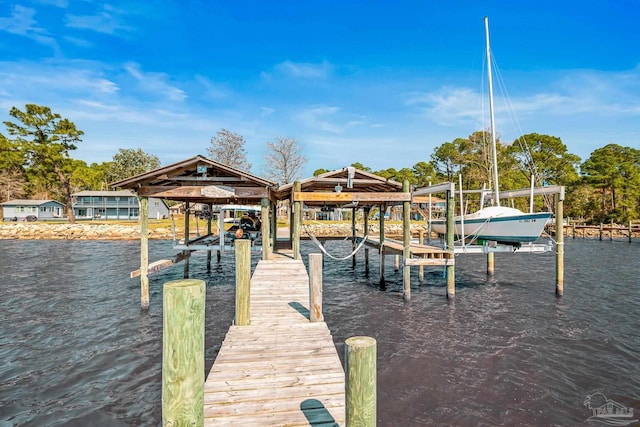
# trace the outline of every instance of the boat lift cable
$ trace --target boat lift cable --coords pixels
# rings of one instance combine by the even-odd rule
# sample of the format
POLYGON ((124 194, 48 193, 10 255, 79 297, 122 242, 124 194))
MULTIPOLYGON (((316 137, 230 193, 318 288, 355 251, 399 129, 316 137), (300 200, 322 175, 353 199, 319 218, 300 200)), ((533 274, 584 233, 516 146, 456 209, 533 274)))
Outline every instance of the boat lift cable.
POLYGON ((345 260, 350 258, 356 254, 364 245, 367 239, 366 236, 362 238, 361 242, 358 245, 349 255, 342 257, 337 257, 329 253, 319 240, 316 237, 308 228, 307 226, 303 224, 304 229, 307 234, 323 253, 329 257, 336 260, 345 260))
POLYGON ((554 246, 557 246, 557 241, 545 230, 543 230, 543 234, 550 239, 554 246))
MULTIPOLYGON (((471 240, 467 243, 470 245, 475 243, 474 242, 478 239, 480 231, 482 230, 485 225, 489 223, 491 218, 487 218, 481 226, 473 233, 466 236, 463 236, 459 239, 454 242, 464 242, 465 239, 471 236, 471 240)), ((460 254, 456 254, 455 256, 459 255, 460 254)))
MULTIPOLYGON (((544 184, 541 180, 541 176, 535 163, 529 145, 524 137, 522 128, 514 112, 515 111, 510 96, 503 78, 494 56, 492 55, 492 64, 497 78, 498 86, 502 94, 505 103, 507 114, 508 114, 516 135, 520 135, 516 139, 521 150, 524 154, 525 158, 524 161, 529 170, 530 174, 534 176, 535 183, 540 186, 544 184)), ((548 195, 543 195, 544 204, 546 209, 551 210, 552 203, 550 201, 548 195)))

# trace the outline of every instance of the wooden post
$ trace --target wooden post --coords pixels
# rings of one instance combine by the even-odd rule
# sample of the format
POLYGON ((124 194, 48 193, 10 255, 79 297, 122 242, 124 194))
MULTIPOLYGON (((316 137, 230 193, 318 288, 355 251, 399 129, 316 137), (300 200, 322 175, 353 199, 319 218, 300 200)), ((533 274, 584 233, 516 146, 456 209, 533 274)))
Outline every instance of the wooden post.
POLYGON ((204 426, 204 370, 205 294, 205 281, 195 279, 186 279, 166 282, 163 288, 163 341, 162 364, 162 426, 204 426))
POLYGON ((289 232, 289 241, 293 243, 293 222, 294 208, 294 204, 292 200, 289 200, 288 218, 289 232))
POLYGON ((310 312, 310 322, 320 322, 324 321, 322 309, 322 269, 323 257, 321 253, 313 253, 309 255, 309 267, 310 273, 309 288, 310 302, 309 300, 310 312))
POLYGON ((377 345, 375 338, 363 336, 355 336, 345 340, 345 369, 346 391, 345 401, 346 405, 346 426, 361 426, 365 427, 376 426, 377 416, 377 369, 376 365, 377 345))
POLYGON ((364 207, 364 229, 363 234, 365 238, 368 236, 369 232, 369 221, 370 207, 366 207, 365 209, 364 207))
MULTIPOLYGON (((422 265, 419 265, 419 282, 423 284, 424 278, 424 265, 420 264, 422 265)), ((424 244, 424 230, 419 228, 418 235, 419 244, 422 245, 424 244)))
MULTIPOLYGON (((292 230, 292 247, 293 251, 294 259, 300 259, 300 236, 301 214, 301 202, 295 201, 293 204, 293 218, 291 226, 292 230)), ((301 185, 300 181, 294 181, 294 190, 293 194, 301 192, 301 185)))
POLYGON ((494 261, 495 253, 493 252, 488 252, 487 255, 487 275, 492 276, 494 275, 494 261))
POLYGON ((251 241, 248 239, 236 239, 234 244, 235 248, 236 274, 236 290, 235 313, 235 325, 240 326, 245 326, 250 325, 250 285, 251 263, 251 241))
MULTIPOLYGON (((411 220, 410 222, 411 204, 410 200, 403 203, 403 212, 402 216, 403 220, 403 287, 403 297, 405 301, 409 301, 411 297, 410 268, 408 261, 411 256, 411 220)), ((403 192, 411 194, 410 184, 408 180, 403 180, 403 192)))
POLYGON ((576 236, 576 225, 574 222, 572 225, 572 236, 574 240, 576 236))
POLYGON ((261 229, 262 257, 263 260, 267 260, 271 258, 270 238, 269 234, 270 230, 270 225, 269 212, 270 202, 268 198, 261 198, 261 229))
POLYGON ((400 264, 400 257, 399 255, 395 255, 394 258, 394 270, 397 271, 399 270, 400 264))
MULTIPOLYGON (((367 238, 369 234, 369 221, 370 207, 366 207, 364 210, 364 233, 363 231, 364 236, 363 238, 367 238)), ((365 276, 368 277, 369 275, 369 250, 366 246, 364 250, 365 264, 365 276)))
MULTIPOLYGON (((184 232, 184 244, 187 245, 189 244, 190 230, 190 224, 189 209, 190 205, 189 202, 184 202, 185 213, 184 226, 185 227, 184 232)), ((185 279, 189 277, 189 272, 190 250, 183 250, 184 258, 184 269, 183 276, 185 279)))
POLYGON ((369 248, 365 247, 364 251, 365 261, 365 276, 368 277, 370 272, 369 269, 369 248))
POLYGON ((140 210, 139 212, 141 224, 140 239, 140 258, 141 266, 140 270, 141 274, 140 276, 141 296, 141 308, 144 310, 148 310, 149 306, 149 281, 148 274, 149 254, 148 227, 148 197, 144 196, 139 197, 140 210))
POLYGON ((351 209, 352 218, 351 218, 352 240, 352 252, 353 254, 351 258, 352 258, 352 268, 355 269, 356 265, 356 257, 355 250, 357 246, 356 239, 356 209, 355 207, 351 209))
MULTIPOLYGON (((452 189, 447 191, 446 210, 447 208, 446 218, 447 228, 446 232, 447 236, 447 249, 453 251, 455 243, 455 234, 454 211, 454 191, 452 189)), ((452 265, 446 265, 447 287, 447 298, 455 298, 455 267, 452 265)))
POLYGON ((601 221, 599 228, 599 240, 602 240, 603 230, 603 224, 601 221))
POLYGON ((631 243, 632 241, 632 221, 629 221, 628 224, 628 242, 631 243))
POLYGON ((386 206, 384 203, 380 205, 379 230, 379 241, 380 245, 379 249, 380 259, 380 285, 384 285, 385 281, 384 271, 385 269, 385 256, 384 249, 385 227, 385 222, 384 215, 386 210, 386 206))
MULTIPOLYGON (((559 233, 556 237, 556 296, 563 296, 564 282, 564 233, 559 233)), ((556 195, 556 225, 559 223, 562 227, 563 221, 563 211, 564 189, 562 189, 560 193, 556 195)))
POLYGON ((612 218, 611 220, 610 229, 610 241, 613 241, 614 226, 614 222, 612 218))
MULTIPOLYGON (((208 208, 209 215, 207 219, 207 234, 210 235, 212 234, 212 229, 213 205, 209 203, 208 208)), ((212 253, 211 249, 207 249, 207 271, 210 272, 211 270, 211 263, 212 253)), ((219 231, 218 234, 220 234, 219 231)))
POLYGON ((271 214, 269 218, 270 220, 271 245, 272 250, 274 251, 276 250, 277 232, 277 220, 278 222, 277 213, 278 213, 277 208, 277 204, 273 203, 275 204, 271 204, 271 214))

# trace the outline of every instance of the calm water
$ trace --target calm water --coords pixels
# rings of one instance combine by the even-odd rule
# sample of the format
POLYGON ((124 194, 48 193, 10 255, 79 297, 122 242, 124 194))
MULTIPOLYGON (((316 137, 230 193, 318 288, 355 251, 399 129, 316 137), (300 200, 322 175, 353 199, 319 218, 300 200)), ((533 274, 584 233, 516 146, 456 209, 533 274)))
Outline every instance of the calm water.
MULTIPOLYGON (((599 391, 619 403, 640 412, 640 284, 640 243, 567 240, 565 263, 565 297, 558 300, 554 295, 555 269, 554 255, 496 254, 496 276, 489 280, 485 274, 485 256, 471 255, 457 257, 455 303, 446 302, 443 268, 425 269, 425 284, 419 285, 415 268, 411 303, 402 302, 402 274, 393 270, 393 258, 387 258, 387 288, 382 291, 377 285, 378 257, 371 251, 371 275, 367 279, 361 254, 353 271, 351 261, 325 260, 324 314, 342 358, 346 337, 369 334, 378 340, 378 417, 380 426, 455 425, 459 426, 530 425, 584 426, 592 411, 582 405, 587 395, 599 391)), ((162 283, 183 277, 182 263, 151 277, 151 307, 148 313, 139 310, 139 282, 128 275, 139 266, 139 242, 16 241, 0 240, 0 426, 159 426, 161 414, 162 283)), ((208 371, 233 317, 233 256, 227 256, 207 274, 204 253, 196 254, 191 261, 191 276, 207 281, 206 366, 208 371)), ((151 241, 150 260, 174 256, 170 242, 151 241)), ((327 250, 336 255, 350 253, 350 244, 343 241, 327 242, 327 250)), ((303 242, 303 257, 318 250, 309 242, 303 242)))

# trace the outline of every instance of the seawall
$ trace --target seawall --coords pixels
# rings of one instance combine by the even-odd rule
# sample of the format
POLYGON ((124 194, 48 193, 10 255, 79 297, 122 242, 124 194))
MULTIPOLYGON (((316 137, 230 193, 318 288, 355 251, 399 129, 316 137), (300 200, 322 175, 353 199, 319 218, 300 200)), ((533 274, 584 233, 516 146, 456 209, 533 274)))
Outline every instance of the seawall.
MULTIPOLYGON (((135 240, 140 238, 140 227, 138 223, 126 224, 105 224, 85 223, 67 224, 38 222, 34 223, 20 222, 1 222, 0 227, 0 239, 11 239, 30 240, 39 239, 62 240, 135 240)), ((352 236, 351 223, 315 223, 304 226, 301 231, 301 238, 308 238, 307 232, 319 238, 340 238, 352 236)), ((157 227, 149 229, 149 239, 158 240, 171 240, 173 237, 171 227, 157 227)), ((577 228, 575 238, 598 238, 600 234, 597 226, 577 228)), ((385 235, 392 238, 402 238, 402 223, 386 223, 385 228, 385 235)), ((628 229, 621 226, 613 229, 613 239, 628 238, 628 229)), ((415 238, 421 230, 426 233, 427 227, 426 223, 411 223, 411 233, 415 238)), ((379 224, 369 224, 369 235, 375 236, 379 235, 379 224)), ((567 238, 571 238, 574 234, 571 226, 565 226, 564 233, 567 238)), ((640 238, 640 229, 636 225, 632 230, 632 238, 640 238)), ((603 232, 603 238, 610 239, 612 230, 605 228, 603 232)), ((359 236, 363 235, 364 224, 357 224, 356 229, 359 236)), ((184 232, 181 227, 176 227, 177 237, 182 238, 184 232)), ((191 229, 191 237, 196 238, 196 231, 191 229)), ((553 235, 553 226, 551 230, 553 235)))
MULTIPOLYGON (((20 223, 6 222, 0 224, 0 239, 9 239, 32 240, 37 239, 64 240, 134 240, 140 238, 140 225, 135 222, 130 225, 116 224, 97 224, 87 223, 65 224, 56 223, 50 224, 42 222, 32 223, 18 222, 20 223)), ((313 224, 305 226, 301 233, 303 238, 307 237, 307 230, 316 237, 344 237, 351 236, 351 224, 313 224)), ((160 240, 171 240, 173 236, 170 228, 151 228, 149 232, 149 239, 160 240)), ((385 233, 389 236, 402 236, 402 224, 388 224, 385 228, 385 233)), ((379 234, 379 226, 369 225, 369 233, 373 235, 379 234)), ((425 229, 424 225, 412 225, 412 230, 417 234, 419 229, 425 229)), ((177 236, 182 237, 184 230, 180 227, 176 227, 177 236)), ((356 227, 359 236, 363 234, 363 224, 356 227)), ((195 230, 191 230, 192 237, 196 237, 195 230)))

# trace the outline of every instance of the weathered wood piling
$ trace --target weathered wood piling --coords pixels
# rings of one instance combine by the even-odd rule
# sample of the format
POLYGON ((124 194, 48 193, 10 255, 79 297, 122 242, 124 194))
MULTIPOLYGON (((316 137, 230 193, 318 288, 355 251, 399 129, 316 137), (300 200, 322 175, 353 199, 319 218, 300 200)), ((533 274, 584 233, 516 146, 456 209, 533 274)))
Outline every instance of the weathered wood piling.
POLYGON ((238 326, 250 325, 250 285, 251 263, 251 241, 247 239, 236 239, 235 244, 236 278, 235 323, 238 326))
POLYGON ((205 284, 203 280, 185 279, 165 283, 163 290, 163 331, 162 376, 162 412, 163 426, 202 426, 204 409, 204 344, 205 284))
POLYGON ((361 426, 366 427, 375 426, 377 421, 377 369, 376 365, 377 345, 375 338, 363 336, 357 336, 346 339, 345 344, 345 367, 346 389, 346 426, 361 426))

